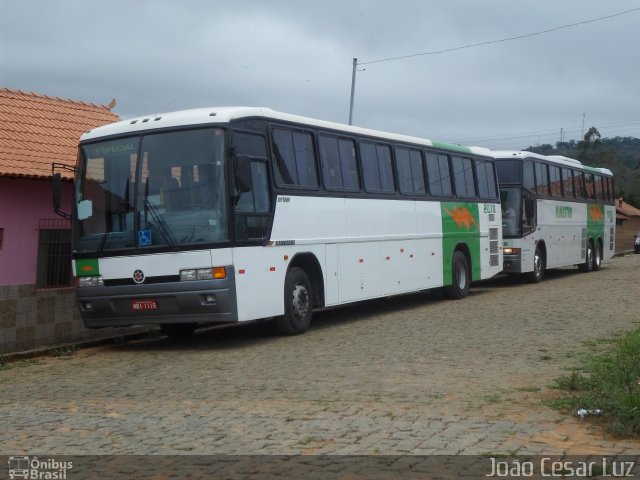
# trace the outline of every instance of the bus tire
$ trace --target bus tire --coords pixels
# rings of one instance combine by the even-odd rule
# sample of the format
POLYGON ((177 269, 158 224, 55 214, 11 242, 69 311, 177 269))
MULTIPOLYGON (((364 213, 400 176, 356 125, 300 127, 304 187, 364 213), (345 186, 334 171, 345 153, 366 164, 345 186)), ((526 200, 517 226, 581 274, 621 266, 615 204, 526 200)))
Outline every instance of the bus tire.
POLYGON ((580 270, 585 273, 593 271, 594 257, 594 251, 593 244, 591 240, 589 240, 586 245, 585 262, 579 266, 580 270))
POLYGON ((544 277, 546 265, 546 262, 543 254, 537 245, 534 256, 534 267, 533 271, 527 274, 527 280, 531 283, 538 283, 542 281, 544 277))
POLYGON ((163 334, 172 339, 183 339, 191 337, 196 329, 197 325, 196 323, 179 323, 175 324, 161 324, 160 329, 163 334))
POLYGON ((602 258, 602 254, 600 244, 598 241, 594 249, 593 260, 592 270, 595 271, 599 271, 601 268, 602 258))
POLYGON ((459 250, 454 252, 452 259, 452 276, 453 284, 444 288, 445 295, 450 299, 454 299, 456 300, 465 298, 468 294, 470 283, 470 277, 469 266, 465 254, 459 250))
POLYGON ((298 267, 293 267, 286 274, 284 289, 284 315, 276 319, 276 327, 281 334, 288 335, 295 335, 303 333, 309 329, 312 317, 313 305, 313 290, 307 274, 304 270, 298 267))

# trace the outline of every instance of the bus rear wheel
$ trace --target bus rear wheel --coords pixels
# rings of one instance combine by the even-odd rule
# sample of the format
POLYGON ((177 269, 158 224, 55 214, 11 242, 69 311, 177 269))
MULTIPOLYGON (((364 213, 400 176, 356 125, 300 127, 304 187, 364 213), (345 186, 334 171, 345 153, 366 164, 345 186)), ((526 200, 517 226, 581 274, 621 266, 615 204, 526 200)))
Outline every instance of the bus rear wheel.
POLYGON ((594 271, 598 271, 601 269, 602 257, 601 247, 599 241, 598 243, 595 247, 593 257, 593 263, 592 270, 594 271))
POLYGON ((452 257, 452 276, 453 284, 444 288, 444 292, 447 297, 451 299, 461 299, 466 297, 468 293, 470 284, 470 274, 467 259, 463 252, 457 250, 452 257))
POLYGON ((594 260, 594 250, 592 241, 588 240, 586 247, 585 258, 585 262, 579 266, 580 270, 583 272, 590 272, 593 270, 594 260))
POLYGON ((309 329, 312 317, 313 305, 313 300, 312 287, 308 277, 305 271, 298 267, 293 267, 286 274, 284 289, 284 316, 276 318, 276 325, 279 332, 286 335, 295 335, 303 333, 309 329))

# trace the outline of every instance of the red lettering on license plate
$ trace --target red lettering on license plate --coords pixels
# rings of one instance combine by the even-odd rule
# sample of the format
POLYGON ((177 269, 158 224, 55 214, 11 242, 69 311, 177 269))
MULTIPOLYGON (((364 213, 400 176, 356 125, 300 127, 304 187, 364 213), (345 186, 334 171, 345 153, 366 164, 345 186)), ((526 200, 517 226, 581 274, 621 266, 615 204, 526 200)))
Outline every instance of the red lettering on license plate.
POLYGON ((146 299, 144 300, 132 300, 132 311, 137 311, 158 310, 158 304, 155 299, 146 299))

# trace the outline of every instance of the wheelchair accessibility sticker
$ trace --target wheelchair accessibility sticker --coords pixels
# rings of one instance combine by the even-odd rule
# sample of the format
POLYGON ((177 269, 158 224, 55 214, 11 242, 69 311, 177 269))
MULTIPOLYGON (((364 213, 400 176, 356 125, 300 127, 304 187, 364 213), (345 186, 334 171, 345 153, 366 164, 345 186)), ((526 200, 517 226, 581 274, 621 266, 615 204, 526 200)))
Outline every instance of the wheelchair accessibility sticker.
POLYGON ((144 246, 148 246, 152 245, 152 234, 151 230, 141 230, 139 231, 138 232, 138 246, 142 247, 144 246))

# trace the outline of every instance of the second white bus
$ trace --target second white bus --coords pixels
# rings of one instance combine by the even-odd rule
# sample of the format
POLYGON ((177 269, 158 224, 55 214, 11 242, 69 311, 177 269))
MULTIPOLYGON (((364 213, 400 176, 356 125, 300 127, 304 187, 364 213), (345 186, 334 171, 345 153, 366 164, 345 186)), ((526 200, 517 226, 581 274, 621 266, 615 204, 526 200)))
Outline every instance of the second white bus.
POLYGON ((608 169, 587 167, 577 160, 559 156, 545 156, 525 151, 496 151, 492 153, 496 160, 503 216, 504 256, 504 271, 508 273, 523 273, 533 282, 541 281, 547 268, 577 265, 584 271, 600 270, 602 261, 611 258, 615 252, 615 208, 612 172, 608 169))

